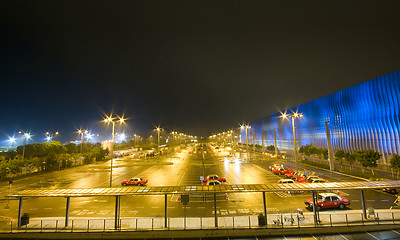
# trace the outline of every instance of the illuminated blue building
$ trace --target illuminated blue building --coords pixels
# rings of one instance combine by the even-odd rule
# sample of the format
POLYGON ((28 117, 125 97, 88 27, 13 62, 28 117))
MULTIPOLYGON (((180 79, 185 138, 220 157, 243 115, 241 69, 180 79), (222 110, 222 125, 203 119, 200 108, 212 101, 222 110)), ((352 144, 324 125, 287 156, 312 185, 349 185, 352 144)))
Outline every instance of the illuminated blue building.
MULTIPOLYGON (((327 148, 325 122, 329 121, 329 127, 333 152, 342 149, 349 152, 354 150, 371 149, 378 151, 383 155, 382 164, 388 164, 388 156, 395 153, 400 154, 400 121, 399 117, 400 107, 400 70, 394 72, 314 100, 288 109, 288 113, 296 112, 302 113, 304 117, 295 119, 297 147, 311 144, 320 148, 327 148)), ((274 145, 273 129, 276 129, 277 137, 277 144, 279 149, 293 149, 293 142, 292 123, 290 118, 285 120, 280 117, 282 113, 277 113, 250 123, 252 132, 254 132, 256 144, 261 144, 263 133, 265 146, 274 145)), ((240 135, 245 136, 244 129, 240 135)), ((250 144, 253 137, 250 133, 250 144)))

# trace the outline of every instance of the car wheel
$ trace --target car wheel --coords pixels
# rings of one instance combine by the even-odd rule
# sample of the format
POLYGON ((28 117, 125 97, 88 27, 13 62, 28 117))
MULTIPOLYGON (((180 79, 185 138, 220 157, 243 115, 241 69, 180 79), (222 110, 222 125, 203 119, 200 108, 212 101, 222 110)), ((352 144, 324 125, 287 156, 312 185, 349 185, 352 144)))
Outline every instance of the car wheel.
POLYGON ((127 186, 127 184, 125 183, 122 184, 123 186, 127 186))
POLYGON ((341 210, 345 209, 345 205, 344 204, 340 204, 339 207, 341 210))
POLYGON ((317 207, 318 211, 321 211, 322 209, 322 208, 319 204, 317 207))

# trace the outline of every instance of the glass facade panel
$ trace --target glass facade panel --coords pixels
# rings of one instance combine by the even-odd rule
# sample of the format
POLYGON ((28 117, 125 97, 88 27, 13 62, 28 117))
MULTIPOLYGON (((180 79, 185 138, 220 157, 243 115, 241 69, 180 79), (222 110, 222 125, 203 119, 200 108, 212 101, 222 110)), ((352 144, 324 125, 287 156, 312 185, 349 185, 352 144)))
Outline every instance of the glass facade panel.
MULTIPOLYGON (((395 153, 400 154, 400 141, 399 137, 400 123, 399 117, 400 97, 400 70, 395 72, 391 73, 334 93, 288 109, 288 113, 294 112, 303 113, 303 118, 295 118, 296 136, 297 147, 311 144, 321 148, 327 148, 325 125, 325 121, 330 121, 329 126, 333 151, 342 149, 346 151, 350 151, 364 149, 373 149, 378 151, 384 156, 382 162, 387 164, 386 157, 395 153)), ((273 130, 276 129, 277 137, 277 144, 279 149, 293 149, 293 140, 292 123, 291 118, 285 119, 281 118, 281 113, 276 113, 264 118, 248 123, 252 127, 251 131, 256 133, 255 142, 261 145, 261 129, 264 136, 264 142, 265 146, 274 145, 273 130)), ((245 135, 245 130, 241 130, 242 137, 245 135)))

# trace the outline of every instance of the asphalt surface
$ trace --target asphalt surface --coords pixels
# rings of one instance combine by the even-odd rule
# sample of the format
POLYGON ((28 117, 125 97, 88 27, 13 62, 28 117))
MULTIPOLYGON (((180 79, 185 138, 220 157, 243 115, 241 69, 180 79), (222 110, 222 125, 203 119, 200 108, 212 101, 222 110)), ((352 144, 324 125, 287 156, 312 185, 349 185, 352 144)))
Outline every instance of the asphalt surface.
MULTIPOLYGON (((270 171, 267 167, 274 163, 281 163, 296 170, 308 169, 317 175, 332 182, 341 181, 360 181, 360 179, 349 176, 328 171, 283 160, 268 159, 262 155, 252 156, 250 161, 232 161, 227 156, 233 152, 225 148, 216 149, 210 145, 205 146, 206 154, 198 154, 197 146, 187 146, 175 151, 171 156, 152 159, 148 159, 127 157, 114 160, 113 173, 113 187, 120 186, 120 181, 134 177, 141 177, 149 180, 148 186, 201 185, 200 176, 215 174, 226 178, 229 184, 252 184, 275 183, 281 178, 270 171)), ((24 178, 14 181, 11 192, 30 189, 87 188, 96 188, 109 187, 109 179, 110 163, 109 161, 24 178)), ((217 197, 217 212, 218 216, 258 214, 263 212, 263 202, 262 193, 229 194, 228 199, 223 195, 217 197)), ((132 197, 121 197, 121 217, 159 217, 164 216, 164 196, 136 196, 132 197)), ((86 197, 84 198, 71 198, 70 217, 110 217, 114 216, 115 199, 111 197, 86 197)), ((65 217, 66 202, 65 198, 24 198, 22 213, 30 213, 31 218, 50 217, 65 217)), ((310 193, 293 194, 282 192, 280 193, 266 193, 268 213, 287 212, 295 212, 297 208, 302 208, 305 212, 304 200, 311 197, 310 193)), ((212 196, 207 197, 205 201, 202 196, 191 195, 189 203, 186 208, 186 216, 214 216, 214 200, 212 196)), ((387 209, 392 206, 396 196, 377 190, 365 190, 366 207, 387 209)), ((6 201, 2 200, 0 204, 0 218, 6 220, 17 219, 18 209, 18 201, 14 200, 6 201)), ((167 207, 169 217, 181 217, 184 213, 183 206, 177 195, 168 196, 167 207)), ((352 203, 348 209, 362 209, 360 191, 346 191, 338 194, 348 197, 352 203)), ((10 192, 8 182, 2 182, 0 186, 2 198, 10 192)))

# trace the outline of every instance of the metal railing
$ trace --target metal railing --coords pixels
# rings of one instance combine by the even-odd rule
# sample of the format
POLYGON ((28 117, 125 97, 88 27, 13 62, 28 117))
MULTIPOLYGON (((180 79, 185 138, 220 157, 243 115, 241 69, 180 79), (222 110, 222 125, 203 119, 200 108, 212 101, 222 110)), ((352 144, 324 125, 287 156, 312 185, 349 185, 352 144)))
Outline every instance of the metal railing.
POLYGON ((287 228, 352 226, 387 224, 400 224, 400 210, 390 209, 392 210, 380 210, 369 213, 366 219, 360 211, 348 213, 335 211, 336 212, 320 212, 317 223, 314 222, 314 217, 312 213, 306 213, 303 215, 296 213, 282 213, 263 215, 230 216, 218 217, 218 226, 215 227, 215 217, 187 217, 167 218, 167 226, 164 217, 126 217, 119 220, 119 227, 115 229, 115 222, 114 218, 108 218, 104 219, 96 218, 71 218, 68 223, 68 227, 65 227, 65 220, 61 218, 45 219, 30 219, 29 223, 20 227, 17 226, 17 221, 0 221, 0 232, 4 233, 23 232, 100 232, 123 231, 141 231, 174 230, 205 229, 238 229, 245 228, 249 229, 256 228, 287 228))

